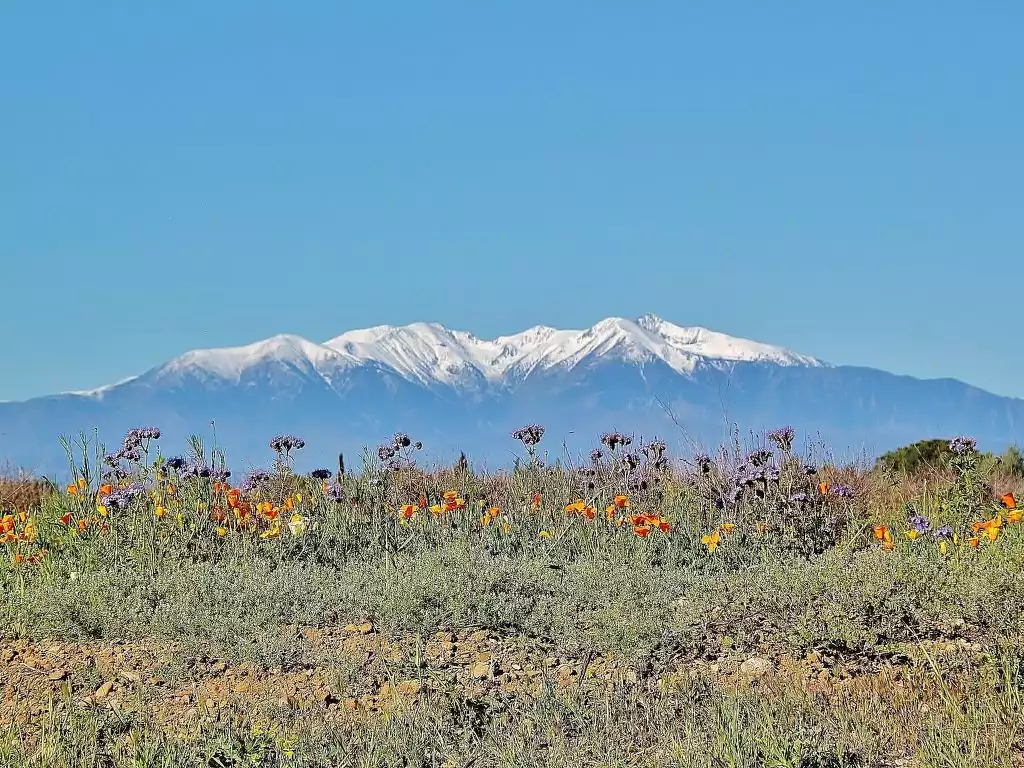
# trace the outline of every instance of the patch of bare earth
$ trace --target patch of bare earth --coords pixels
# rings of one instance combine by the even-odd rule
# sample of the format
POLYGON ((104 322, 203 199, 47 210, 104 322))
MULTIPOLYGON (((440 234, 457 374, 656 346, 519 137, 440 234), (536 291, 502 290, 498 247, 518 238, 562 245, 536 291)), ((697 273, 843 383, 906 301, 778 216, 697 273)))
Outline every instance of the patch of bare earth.
POLYGON ((692 658, 681 652, 659 665, 638 665, 613 655, 558 656, 537 642, 502 637, 482 630, 440 633, 424 640, 416 637, 388 638, 366 623, 332 628, 285 628, 307 648, 303 661, 288 667, 258 668, 252 664, 183 655, 172 643, 156 641, 79 643, 12 641, 0 643, 0 726, 15 725, 30 732, 53 707, 102 707, 146 714, 169 733, 181 733, 198 720, 230 720, 250 716, 256 710, 319 718, 323 721, 354 724, 398 706, 413 706, 430 693, 454 693, 466 699, 536 697, 545 686, 556 690, 598 693, 612 686, 656 691, 685 684, 688 678, 712 679, 728 689, 798 685, 812 695, 843 697, 874 694, 893 701, 915 697, 911 668, 927 654, 948 664, 971 663, 984 649, 962 638, 907 647, 905 652, 869 659, 813 652, 800 659, 789 655, 723 653, 712 659, 692 658))

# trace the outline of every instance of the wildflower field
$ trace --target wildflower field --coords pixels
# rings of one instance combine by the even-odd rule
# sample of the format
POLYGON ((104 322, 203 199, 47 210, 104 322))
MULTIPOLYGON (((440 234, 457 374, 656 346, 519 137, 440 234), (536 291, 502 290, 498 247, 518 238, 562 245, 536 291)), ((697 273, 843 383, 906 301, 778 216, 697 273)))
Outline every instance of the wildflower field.
POLYGON ((425 468, 418 463, 420 444, 400 433, 346 471, 343 460, 308 474, 292 470, 304 441, 287 435, 270 440, 266 470, 232 473, 225 457, 193 437, 190 456, 164 456, 157 428, 133 429, 113 453, 86 440, 65 443, 73 476, 68 484, 13 476, 0 483, 0 766, 564 766, 1024 766, 1024 525, 1020 520, 1024 470, 981 451, 965 436, 944 443, 943 459, 908 471, 880 465, 837 466, 822 449, 796 453, 790 427, 726 446, 711 455, 670 455, 665 444, 609 432, 586 461, 552 460, 540 453, 545 430, 532 424, 513 433, 524 454, 508 472, 477 474, 465 457, 453 466, 425 468))

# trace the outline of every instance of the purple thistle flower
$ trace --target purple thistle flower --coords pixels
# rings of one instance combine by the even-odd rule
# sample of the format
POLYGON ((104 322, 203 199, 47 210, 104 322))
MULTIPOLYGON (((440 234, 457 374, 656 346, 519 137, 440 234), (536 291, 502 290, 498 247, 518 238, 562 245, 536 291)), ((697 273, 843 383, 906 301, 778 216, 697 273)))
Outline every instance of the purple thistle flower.
POLYGON ((954 438, 949 442, 948 447, 951 452, 960 456, 970 453, 974 453, 978 447, 975 439, 965 436, 959 436, 954 438))
POLYGON ((804 464, 802 468, 803 473, 808 476, 814 476, 817 472, 817 468, 810 464, 804 464))

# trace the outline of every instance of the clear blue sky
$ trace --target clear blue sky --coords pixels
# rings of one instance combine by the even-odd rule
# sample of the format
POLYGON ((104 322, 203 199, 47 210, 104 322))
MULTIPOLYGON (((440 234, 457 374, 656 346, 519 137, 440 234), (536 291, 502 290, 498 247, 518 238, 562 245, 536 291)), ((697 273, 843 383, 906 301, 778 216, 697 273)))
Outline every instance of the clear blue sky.
POLYGON ((0 9, 0 400, 112 383, 195 347, 244 344, 284 331, 321 341, 355 327, 429 319, 487 337, 538 324, 583 328, 608 315, 659 314, 668 320, 775 343, 837 363, 868 365, 924 377, 953 376, 1004 394, 1024 396, 1021 289, 1024 272, 1024 4, 1017 2, 679 2, 250 2, 99 3, 11 0, 0 9))

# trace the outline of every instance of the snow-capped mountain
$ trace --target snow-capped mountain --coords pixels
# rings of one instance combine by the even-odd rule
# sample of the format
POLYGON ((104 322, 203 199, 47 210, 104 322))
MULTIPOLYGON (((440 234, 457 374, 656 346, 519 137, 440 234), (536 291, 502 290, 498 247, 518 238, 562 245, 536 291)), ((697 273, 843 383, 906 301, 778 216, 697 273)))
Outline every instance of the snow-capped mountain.
POLYGON ((125 430, 141 423, 159 425, 182 444, 189 433, 205 431, 214 420, 219 444, 244 461, 260 462, 266 440, 277 431, 302 433, 310 462, 322 462, 344 445, 350 451, 379 442, 396 430, 414 432, 442 458, 460 450, 503 462, 514 448, 506 434, 521 422, 545 422, 552 446, 560 450, 563 438, 580 449, 610 428, 669 438, 683 424, 689 439, 707 443, 722 440, 731 422, 757 431, 788 422, 808 434, 820 430, 824 439, 840 448, 860 447, 873 452, 924 437, 964 432, 1001 446, 1019 437, 1024 420, 1024 400, 998 397, 953 380, 923 381, 863 368, 836 366, 768 344, 732 337, 700 327, 680 327, 650 314, 635 320, 611 317, 586 330, 560 330, 540 325, 510 336, 486 339, 429 322, 350 331, 322 343, 284 334, 241 347, 194 350, 137 376, 101 388, 0 405, 0 456, 31 469, 58 470, 59 435, 100 428, 102 438, 113 445, 125 430))
MULTIPOLYGON (((484 383, 507 386, 542 371, 568 371, 592 361, 614 359, 637 364, 660 361, 678 374, 691 374, 699 364, 720 366, 740 362, 758 362, 779 365, 823 366, 819 360, 770 345, 736 338, 698 327, 682 328, 649 314, 634 322, 623 318, 608 318, 585 330, 561 330, 538 326, 510 336, 487 340, 433 323, 416 323, 405 326, 381 326, 348 332, 320 344, 286 333, 247 346, 190 351, 141 377, 152 383, 171 385, 193 378, 236 384, 243 382, 248 372, 269 364, 306 376, 319 377, 328 385, 354 368, 370 365, 386 369, 410 382, 428 386, 462 387, 484 383)), ((102 395, 112 387, 67 394, 102 395)))

